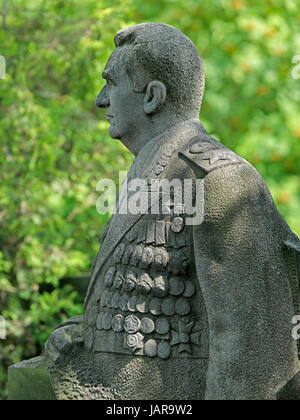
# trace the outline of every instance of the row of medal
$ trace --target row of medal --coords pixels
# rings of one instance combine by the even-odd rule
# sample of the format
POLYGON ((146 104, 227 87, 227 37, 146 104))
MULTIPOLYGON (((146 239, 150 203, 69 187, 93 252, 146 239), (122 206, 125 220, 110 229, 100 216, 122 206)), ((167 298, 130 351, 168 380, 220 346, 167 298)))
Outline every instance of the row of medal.
POLYGON ((151 334, 155 332, 160 335, 164 336, 169 333, 170 329, 170 324, 168 320, 164 318, 160 318, 155 321, 148 317, 144 317, 140 319, 134 315, 130 315, 126 317, 121 314, 114 315, 109 312, 100 312, 97 318, 96 325, 98 330, 112 330, 117 333, 124 331, 129 334, 134 334, 138 332, 145 334, 151 334))
POLYGON ((104 281, 105 286, 109 289, 120 290, 124 293, 131 293, 135 291, 145 296, 151 293, 153 295, 157 297, 166 297, 167 295, 176 296, 182 296, 188 298, 193 297, 196 291, 194 283, 190 280, 186 280, 183 277, 173 276, 169 278, 165 275, 159 274, 150 275, 143 271, 138 272, 131 270, 124 271, 124 269, 117 269, 117 267, 110 267, 105 274, 104 281))
POLYGON ((169 339, 169 333, 171 329, 169 321, 164 318, 160 318, 155 321, 148 317, 144 317, 140 319, 134 315, 130 315, 125 318, 122 314, 118 314, 114 316, 108 312, 102 312, 98 315, 96 324, 98 330, 108 330, 112 329, 115 333, 119 333, 124 332, 128 334, 124 336, 124 347, 133 352, 139 350, 143 350, 143 354, 150 357, 158 356, 163 359, 169 358, 171 351, 171 347, 169 343, 163 341, 158 342, 153 338, 144 342, 144 335, 155 333, 158 334, 158 339, 169 339))
POLYGON ((187 298, 182 297, 176 298, 172 297, 162 298, 156 298, 140 296, 140 297, 134 295, 130 297, 127 295, 123 295, 118 292, 112 292, 105 290, 100 300, 100 304, 101 308, 116 309, 120 309, 124 312, 131 312, 133 313, 138 312, 143 314, 150 313, 153 315, 158 316, 162 314, 166 316, 172 316, 176 314, 182 316, 188 315, 191 311, 191 306, 187 298))
POLYGON ((181 318, 178 323, 176 322, 177 328, 171 327, 169 320, 162 317, 154 320, 147 316, 140 318, 134 315, 125 316, 118 314, 114 316, 109 312, 99 312, 96 323, 98 333, 102 330, 107 332, 111 330, 115 333, 124 333, 124 348, 134 353, 138 350, 140 355, 145 355, 151 357, 158 356, 164 360, 170 356, 172 346, 179 346, 178 350, 180 355, 182 352, 193 354, 193 345, 200 347, 201 333, 195 329, 193 333, 195 322, 185 318, 181 318), (153 334, 151 338, 145 341, 145 335, 153 334))
POLYGON ((131 228, 131 229, 126 236, 126 239, 130 242, 152 244, 156 246, 166 245, 169 247, 179 248, 187 244, 187 238, 184 232, 185 223, 183 217, 174 217, 172 221, 164 220, 143 220, 131 228))
POLYGON ((173 250, 169 252, 163 247, 144 246, 143 244, 129 244, 121 243, 116 248, 113 255, 113 263, 118 264, 129 265, 134 267, 138 267, 146 270, 150 270, 158 272, 167 270, 175 274, 180 273, 185 273, 190 261, 190 258, 187 247, 180 249, 173 250))

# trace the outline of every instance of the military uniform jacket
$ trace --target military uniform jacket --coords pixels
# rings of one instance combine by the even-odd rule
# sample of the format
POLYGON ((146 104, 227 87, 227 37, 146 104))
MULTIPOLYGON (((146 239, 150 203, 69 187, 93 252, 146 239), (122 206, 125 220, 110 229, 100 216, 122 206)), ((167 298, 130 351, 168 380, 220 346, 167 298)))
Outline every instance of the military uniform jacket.
POLYGON ((291 338, 292 318, 299 309, 299 281, 297 265, 299 261, 299 241, 278 213, 267 187, 255 169, 243 159, 209 136, 199 121, 191 120, 172 128, 153 140, 153 144, 160 145, 143 170, 142 178, 147 180, 149 191, 155 180, 191 180, 187 193, 193 195, 193 202, 197 203, 197 180, 202 182, 204 198, 202 207, 198 209, 201 216, 201 223, 188 224, 184 198, 178 204, 172 196, 167 213, 152 214, 150 205, 147 214, 114 214, 102 236, 102 246, 93 266, 91 280, 85 303, 84 329, 86 351, 94 353, 111 353, 121 357, 139 357, 168 366, 171 362, 191 366, 204 384, 204 391, 199 389, 199 398, 216 399, 273 399, 281 385, 291 378, 299 367, 296 342, 291 338))

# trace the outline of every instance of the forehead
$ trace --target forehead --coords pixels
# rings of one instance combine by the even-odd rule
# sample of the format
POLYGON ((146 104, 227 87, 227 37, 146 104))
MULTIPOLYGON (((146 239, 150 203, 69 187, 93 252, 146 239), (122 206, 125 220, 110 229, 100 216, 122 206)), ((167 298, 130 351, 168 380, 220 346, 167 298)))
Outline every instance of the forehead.
POLYGON ((102 74, 103 79, 112 78, 116 80, 122 78, 126 75, 125 68, 126 59, 126 55, 124 50, 120 48, 114 50, 108 61, 102 74))

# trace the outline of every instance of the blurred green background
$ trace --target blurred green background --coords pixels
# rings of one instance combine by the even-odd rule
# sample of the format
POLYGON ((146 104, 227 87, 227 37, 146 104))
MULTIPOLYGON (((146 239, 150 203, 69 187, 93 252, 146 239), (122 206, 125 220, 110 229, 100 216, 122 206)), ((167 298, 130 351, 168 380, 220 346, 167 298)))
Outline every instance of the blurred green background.
POLYGON ((6 79, 0 81, 0 313, 7 321, 7 339, 0 342, 0 399, 6 398, 6 370, 9 365, 39 354, 47 337, 54 328, 68 317, 82 313, 83 296, 79 286, 80 277, 88 275, 92 261, 98 251, 100 235, 108 217, 97 214, 95 204, 97 199, 96 184, 103 177, 118 180, 118 170, 128 170, 132 158, 126 150, 108 137, 104 113, 95 108, 94 100, 102 84, 100 75, 113 46, 113 38, 117 30, 135 23, 158 21, 173 25, 185 32, 196 44, 205 62, 207 81, 206 92, 200 118, 210 133, 248 160, 260 171, 271 191, 280 211, 296 233, 300 235, 300 123, 299 119, 300 81, 292 78, 292 58, 300 53, 300 12, 297 0, 83 0, 1 0, 0 54, 7 60, 6 79))

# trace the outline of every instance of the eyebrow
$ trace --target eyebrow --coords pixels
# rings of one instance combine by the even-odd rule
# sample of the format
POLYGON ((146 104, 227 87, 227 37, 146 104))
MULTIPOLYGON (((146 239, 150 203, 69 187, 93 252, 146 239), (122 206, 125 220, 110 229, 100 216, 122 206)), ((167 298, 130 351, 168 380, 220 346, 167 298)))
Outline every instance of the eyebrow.
POLYGON ((115 82, 112 76, 111 77, 111 73, 107 70, 104 70, 102 74, 102 78, 109 81, 115 82))
POLYGON ((104 70, 102 74, 102 78, 105 79, 109 78, 109 75, 108 71, 104 70))

